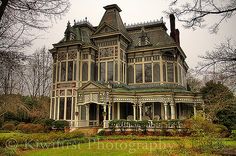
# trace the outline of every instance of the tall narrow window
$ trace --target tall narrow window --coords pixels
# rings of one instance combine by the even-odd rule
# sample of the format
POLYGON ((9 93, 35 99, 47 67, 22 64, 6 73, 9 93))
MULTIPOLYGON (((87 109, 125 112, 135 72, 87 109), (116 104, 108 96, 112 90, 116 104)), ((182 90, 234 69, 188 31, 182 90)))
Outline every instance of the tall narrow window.
POLYGON ((62 97, 60 99, 59 112, 59 119, 64 119, 64 99, 66 98, 62 97))
POLYGON ((55 83, 56 79, 56 64, 54 64, 53 67, 53 83, 55 83))
POLYGON ((75 97, 73 97, 72 110, 72 120, 76 119, 75 118, 75 110, 77 105, 75 103, 75 97))
POLYGON ((150 63, 146 63, 145 65, 144 63, 145 73, 145 82, 152 82, 152 64, 150 63))
POLYGON ((115 66, 115 81, 118 81, 118 65, 116 61, 115 66))
POLYGON ((142 69, 142 64, 136 64, 136 83, 142 83, 143 82, 142 73, 143 72, 142 69))
POLYGON ((98 64, 95 64, 95 81, 98 81, 98 64))
POLYGON ((109 62, 107 64, 107 71, 108 69, 107 74, 108 81, 113 81, 113 61, 109 62))
POLYGON ((167 72, 168 78, 168 82, 174 82, 174 70, 173 63, 169 63, 168 61, 167 66, 167 72))
POLYGON ((58 119, 57 115, 58 117, 58 99, 60 98, 56 98, 56 102, 55 106, 56 104, 55 113, 55 119, 58 119))
POLYGON ((66 118, 67 120, 71 120, 71 116, 72 102, 72 97, 67 97, 66 111, 66 118))
POLYGON ((68 61, 68 70, 67 81, 72 81, 73 75, 73 61, 68 61))
POLYGON ((51 119, 55 118, 54 117, 54 112, 55 112, 54 108, 55 98, 52 98, 51 105, 51 119))
POLYGON ((66 62, 61 62, 61 81, 65 81, 66 79, 66 62))
POLYGON ((153 70, 153 78, 154 80, 152 81, 156 82, 160 82, 160 64, 158 63, 154 63, 153 70))
POLYGON ((166 81, 166 66, 164 61, 163 64, 163 81, 166 81))
POLYGON ((74 73, 73 77, 74 75, 74 80, 76 80, 76 75, 77 77, 76 73, 77 75, 76 69, 77 71, 77 64, 75 60, 74 62, 74 69, 73 67, 74 70, 73 75, 74 73))
POLYGON ((134 83, 134 69, 133 65, 129 65, 128 68, 128 83, 134 83))
POLYGON ((179 83, 182 84, 182 79, 181 66, 179 66, 179 72, 178 70, 179 78, 179 83))
POLYGON ((90 75, 90 80, 94 81, 95 77, 95 72, 94 74, 95 68, 95 63, 93 62, 91 62, 91 66, 90 75))
POLYGON ((106 71, 105 62, 101 62, 103 63, 100 63, 100 81, 105 81, 105 75, 106 71))
POLYGON ((57 82, 59 82, 60 73, 59 75, 60 67, 60 63, 56 64, 58 65, 57 68, 57 82))
POLYGON ((175 65, 175 82, 178 83, 178 72, 177 65, 175 65))
POLYGON ((82 67, 82 81, 87 81, 88 79, 88 63, 87 62, 83 62, 82 67))
POLYGON ((121 61, 120 68, 120 81, 123 82, 123 63, 121 61))

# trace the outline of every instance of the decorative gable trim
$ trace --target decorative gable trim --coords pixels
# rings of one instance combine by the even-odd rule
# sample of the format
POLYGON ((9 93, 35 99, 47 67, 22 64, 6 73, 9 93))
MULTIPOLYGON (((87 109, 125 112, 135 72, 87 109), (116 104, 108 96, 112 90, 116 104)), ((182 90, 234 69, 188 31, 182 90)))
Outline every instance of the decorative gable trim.
POLYGON ((95 35, 100 33, 105 34, 103 33, 117 32, 117 29, 110 25, 105 22, 100 26, 98 27, 94 34, 95 35))

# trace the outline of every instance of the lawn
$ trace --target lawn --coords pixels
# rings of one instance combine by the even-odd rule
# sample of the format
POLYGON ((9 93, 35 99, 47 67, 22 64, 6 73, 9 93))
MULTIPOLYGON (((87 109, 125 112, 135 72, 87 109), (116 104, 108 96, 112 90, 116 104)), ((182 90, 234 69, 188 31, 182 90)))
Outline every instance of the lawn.
MULTIPOLYGON (((192 146, 193 144, 193 139, 190 137, 175 137, 153 136, 137 136, 133 135, 123 136, 119 135, 115 136, 104 136, 84 137, 80 135, 81 134, 76 132, 72 133, 36 133, 30 134, 20 133, 14 132, 16 133, 0 133, 0 140, 3 140, 5 137, 6 142, 9 139, 14 138, 18 144, 13 146, 17 147, 17 154, 24 156, 49 156, 53 155, 66 156, 81 155, 85 156, 114 155, 132 155, 137 155, 141 156, 152 155, 193 155, 200 155, 200 151, 193 150, 192 146), (24 141, 29 140, 29 143, 24 141), (95 143, 94 138, 96 141, 95 143)), ((227 148, 236 149, 236 142, 230 138, 220 138, 220 142, 226 146, 227 148)), ((206 137, 204 143, 209 142, 206 137)), ((209 139, 211 140, 211 136, 209 139)))
POLYGON ((176 146, 175 142, 171 140, 166 141, 146 141, 138 140, 140 141, 128 140, 108 140, 104 141, 92 142, 70 146, 66 146, 58 148, 54 148, 39 150, 35 150, 20 152, 20 155, 29 156, 47 156, 45 155, 52 156, 50 155, 66 156, 81 155, 85 156, 98 155, 96 156, 102 155, 106 156, 115 155, 121 155, 125 156, 132 155, 145 155, 149 154, 151 155, 155 153, 157 149, 176 146))
MULTIPOLYGON (((184 138, 176 140, 177 139, 173 139, 167 138, 169 139, 149 140, 104 140, 96 142, 90 141, 92 142, 87 143, 69 146, 57 147, 45 149, 39 149, 24 151, 20 151, 18 155, 31 156, 49 156, 53 155, 64 156, 71 156, 76 155, 91 156, 95 155, 97 156, 101 155, 106 156, 111 155, 118 156, 124 156, 133 155, 137 156, 156 155, 174 155, 172 154, 179 155, 200 155, 200 153, 191 150, 190 139, 188 138, 184 138), (186 147, 182 148, 183 144, 186 147)), ((236 142, 229 139, 223 139, 223 143, 232 147, 236 148, 236 142)))

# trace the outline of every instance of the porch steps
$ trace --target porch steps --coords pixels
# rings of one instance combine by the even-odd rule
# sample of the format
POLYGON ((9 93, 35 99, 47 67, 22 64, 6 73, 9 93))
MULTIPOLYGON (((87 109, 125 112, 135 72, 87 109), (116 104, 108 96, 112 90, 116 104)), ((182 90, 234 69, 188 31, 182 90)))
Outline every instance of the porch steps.
POLYGON ((81 127, 79 128, 72 128, 71 127, 70 132, 77 131, 81 132, 82 133, 86 136, 96 135, 97 134, 99 129, 101 129, 101 127, 81 127))

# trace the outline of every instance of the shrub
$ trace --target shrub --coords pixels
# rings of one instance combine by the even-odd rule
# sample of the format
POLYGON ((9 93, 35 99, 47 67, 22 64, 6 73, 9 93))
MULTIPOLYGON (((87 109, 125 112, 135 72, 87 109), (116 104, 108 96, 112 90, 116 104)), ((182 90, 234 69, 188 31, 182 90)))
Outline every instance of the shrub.
POLYGON ((16 128, 14 124, 12 123, 8 123, 4 124, 2 128, 3 130, 14 131, 16 128))
POLYGON ((234 140, 236 140, 236 130, 232 130, 231 135, 230 137, 234 140))
POLYGON ((53 122, 56 120, 52 119, 44 119, 42 124, 46 126, 51 127, 53 126, 53 122))
POLYGON ((118 122, 118 120, 113 120, 109 122, 109 128, 110 128, 112 133, 114 133, 116 128, 116 126, 118 122))
POLYGON ((69 127, 69 122, 64 120, 57 120, 52 123, 53 127, 54 128, 60 130, 64 130, 64 128, 69 127))
POLYGON ((16 156, 17 154, 16 153, 16 149, 14 148, 0 148, 0 155, 3 156, 16 156))
POLYGON ((138 125, 139 125, 143 133, 146 134, 147 132, 148 120, 144 120, 142 121, 138 121, 138 125))
POLYGON ((105 136, 105 130, 103 129, 99 131, 97 135, 101 136, 105 136))
POLYGON ((225 137, 229 136, 229 132, 226 126, 218 124, 216 125, 215 126, 215 132, 218 133, 221 137, 225 137))
POLYGON ((193 136, 203 136, 207 134, 210 135, 220 136, 221 133, 227 131, 227 129, 226 127, 222 125, 218 125, 214 124, 211 122, 203 118, 203 117, 198 116, 194 119, 195 118, 188 119, 184 121, 183 122, 183 128, 190 129, 193 136))
POLYGON ((28 133, 41 133, 45 131, 45 129, 43 125, 39 124, 35 124, 27 123, 29 124, 21 123, 18 125, 17 126, 17 130, 20 130, 21 132, 28 133))

